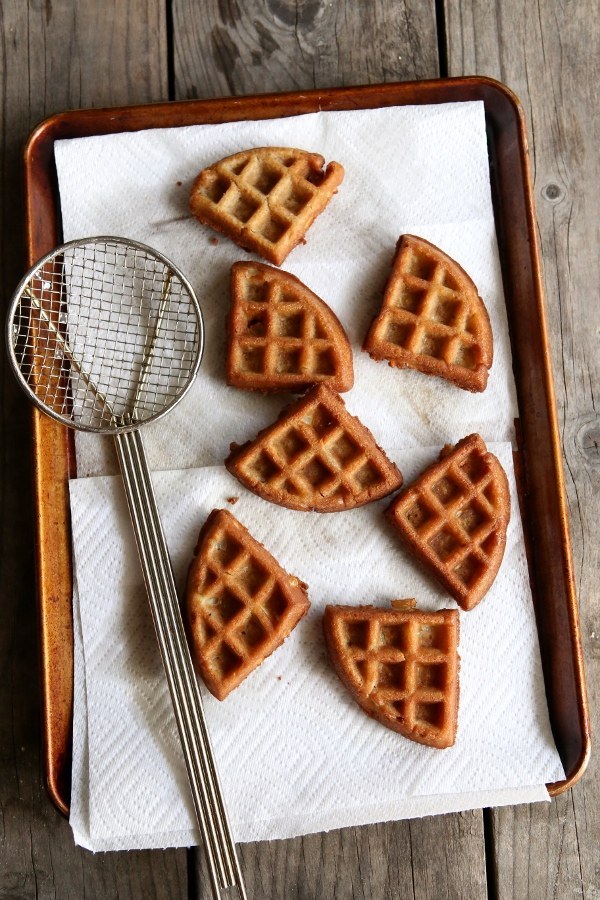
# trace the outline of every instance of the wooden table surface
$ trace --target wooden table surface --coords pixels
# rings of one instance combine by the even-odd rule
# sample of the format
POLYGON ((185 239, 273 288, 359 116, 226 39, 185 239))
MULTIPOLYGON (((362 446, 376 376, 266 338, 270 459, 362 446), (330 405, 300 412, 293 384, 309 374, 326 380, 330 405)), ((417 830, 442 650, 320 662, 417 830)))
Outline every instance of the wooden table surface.
MULTIPOLYGON (((600 44, 596 5, 590 0, 262 0, 0 0, 1 148, 2 203, 0 209, 3 304, 7 304, 25 265, 20 155, 30 130, 46 116, 65 109, 472 74, 489 75, 507 83, 520 97, 527 114, 553 358, 592 719, 595 724, 600 680, 600 612, 598 524, 600 520, 600 280, 599 251, 600 118, 598 111, 600 44)), ((355 900, 467 898, 598 898, 600 894, 600 779, 594 754, 586 775, 576 787, 548 804, 491 809, 242 846, 241 859, 251 900, 355 900)), ((0 898, 209 898, 200 852, 180 850, 93 854, 74 846, 69 824, 51 806, 42 783, 30 446, 30 409, 4 366, 2 380, 2 504, 0 636, 0 898)))

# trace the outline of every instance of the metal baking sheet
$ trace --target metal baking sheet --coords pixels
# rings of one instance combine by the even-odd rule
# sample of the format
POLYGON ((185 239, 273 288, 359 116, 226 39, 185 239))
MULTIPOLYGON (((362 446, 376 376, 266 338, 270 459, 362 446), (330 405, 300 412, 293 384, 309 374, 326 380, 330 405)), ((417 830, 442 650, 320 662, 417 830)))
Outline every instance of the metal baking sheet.
MULTIPOLYGON (((504 86, 488 78, 464 78, 173 103, 111 109, 64 112, 45 121, 33 132, 25 149, 26 216, 28 257, 31 264, 62 241, 62 234, 53 142, 61 139, 154 128, 272 118, 324 110, 345 110, 478 100, 484 103, 488 136, 492 192, 519 407, 516 462, 547 697, 554 738, 566 772, 565 780, 547 786, 552 796, 572 786, 584 772, 590 752, 590 732, 560 444, 545 315, 541 271, 524 114, 517 98, 504 86)), ((37 577, 40 631, 45 776, 50 796, 60 810, 68 813, 70 796, 73 677, 72 582, 68 479, 76 474, 73 435, 61 425, 33 411, 34 470, 37 531, 37 577)))

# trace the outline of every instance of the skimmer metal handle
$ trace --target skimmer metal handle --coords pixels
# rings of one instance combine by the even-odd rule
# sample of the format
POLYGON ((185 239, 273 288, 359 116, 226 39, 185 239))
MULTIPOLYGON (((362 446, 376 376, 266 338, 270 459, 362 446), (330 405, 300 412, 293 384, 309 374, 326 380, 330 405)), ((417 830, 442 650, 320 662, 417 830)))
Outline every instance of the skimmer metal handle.
POLYGON ((155 628, 166 674, 188 773, 194 805, 206 853, 214 900, 235 899, 246 900, 246 894, 223 799, 207 727, 200 693, 183 626, 170 558, 157 507, 140 433, 136 430, 115 435, 115 443, 155 628))

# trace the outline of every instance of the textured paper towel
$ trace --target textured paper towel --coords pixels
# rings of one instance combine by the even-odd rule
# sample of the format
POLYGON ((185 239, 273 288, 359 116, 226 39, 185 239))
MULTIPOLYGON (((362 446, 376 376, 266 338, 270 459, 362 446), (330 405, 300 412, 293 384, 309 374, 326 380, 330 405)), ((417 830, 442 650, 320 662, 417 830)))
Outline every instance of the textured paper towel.
MULTIPOLYGON (((287 837, 330 828, 492 805, 547 799, 543 783, 565 777, 550 732, 509 444, 492 446, 507 471, 512 494, 512 515, 503 565, 489 594, 473 612, 461 613, 461 694, 457 742, 453 748, 440 751, 412 743, 370 720, 354 703, 330 667, 321 634, 321 613, 326 602, 385 604, 396 597, 416 596, 422 608, 435 609, 454 604, 410 559, 381 516, 387 501, 331 516, 284 510, 247 493, 223 467, 160 473, 153 478, 180 590, 201 523, 213 507, 227 507, 227 497, 241 497, 232 512, 272 551, 286 569, 307 582, 312 608, 287 641, 222 704, 205 692, 208 718, 237 841, 287 837)), ((119 478, 102 477, 70 482, 78 601, 75 605, 75 700, 72 823, 77 842, 97 850, 188 845, 197 839, 182 760, 119 478)), ((438 453, 433 450, 404 450, 391 454, 409 481, 438 453)))
MULTIPOLYGON (((213 244, 214 232, 189 216, 187 205, 190 185, 199 170, 219 158, 254 145, 299 146, 343 163, 347 173, 337 195, 308 232, 308 243, 292 251, 283 267, 303 280, 335 310, 347 330, 354 350, 355 386, 347 396, 352 409, 387 447, 435 446, 477 430, 487 440, 511 440, 517 413, 507 326, 492 209, 483 103, 472 102, 348 112, 325 112, 283 119, 168 129, 59 141, 55 148, 65 240, 97 234, 115 234, 145 242, 163 252, 182 268, 197 292, 205 316, 207 344, 201 371, 190 393, 166 419, 150 425, 144 432, 151 469, 163 469, 220 464, 232 440, 240 442, 273 420, 286 398, 255 396, 224 385, 225 316, 229 307, 228 278, 231 263, 248 255, 223 237, 213 244), (360 348, 370 320, 377 313, 398 235, 413 232, 439 245, 469 271, 488 307, 494 335, 494 364, 485 394, 472 395, 442 381, 409 371, 399 372, 370 359, 360 348)), ((77 434, 78 475, 117 471, 105 444, 94 435, 77 434)))

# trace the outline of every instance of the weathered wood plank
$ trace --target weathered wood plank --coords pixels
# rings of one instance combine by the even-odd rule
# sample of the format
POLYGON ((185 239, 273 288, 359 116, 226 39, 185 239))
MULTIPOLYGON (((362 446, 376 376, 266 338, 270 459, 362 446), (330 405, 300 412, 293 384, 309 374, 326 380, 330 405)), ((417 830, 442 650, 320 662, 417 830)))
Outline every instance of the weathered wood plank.
MULTIPOLYGON (((260 900, 284 897, 288 900, 350 900, 439 900, 443 898, 482 898, 487 896, 483 846, 481 813, 477 811, 440 817, 338 830, 323 834, 313 834, 292 840, 240 845, 240 856, 249 898, 260 900)), ((195 885, 200 897, 207 877, 203 860, 199 859, 195 885)))
MULTIPOLYGON (((311 0, 248 0, 206 0, 200 14, 194 0, 173 0, 173 21, 175 97, 181 99, 434 77, 439 73, 434 3, 375 0, 369 3, 311 0)), ((336 831, 287 841, 242 845, 241 857, 250 899, 260 900, 296 898, 300 900, 394 900, 400 899, 437 900, 441 897, 468 897, 474 900, 487 896, 482 813, 473 813, 336 831)), ((207 884, 202 859, 198 856, 197 889, 200 894, 207 884)))
MULTIPOLYGON (((600 35, 593 22, 593 4, 587 0, 577 3, 540 0, 536 3, 507 2, 490 4, 482 0, 463 0, 446 4, 449 74, 487 74, 506 82, 521 97, 528 119, 539 229, 545 273, 546 297, 565 469, 593 730, 598 733, 598 697, 600 686, 600 591, 598 584, 600 558, 596 527, 600 516, 600 356, 597 345, 600 332, 598 225, 600 162, 597 150, 600 142, 600 123, 596 114, 600 68, 600 35)), ((593 897, 600 891, 598 848, 600 836, 600 768, 594 755, 587 773, 574 789, 551 804, 498 810, 492 816, 498 898, 593 897)))
MULTIPOLYGON (((79 899, 83 896, 109 898, 174 898, 187 896, 187 867, 185 851, 94 855, 75 847, 68 823, 52 808, 41 781, 36 611, 35 604, 29 406, 4 365, 1 386, 2 437, 0 577, 2 596, 0 608, 0 897, 79 899)), ((47 115, 70 107, 111 105, 164 99, 167 94, 167 48, 164 4, 158 0, 91 0, 4 1, 0 5, 0 67, 2 115, 0 127, 2 202, 0 206, 0 258, 2 302, 4 310, 25 265, 20 162, 22 147, 32 127, 47 115)))
POLYGON ((201 13, 194 0, 173 0, 174 69, 176 98, 181 99, 315 88, 436 77, 439 73, 434 1, 402 0, 392 3, 380 0, 363 3, 317 0, 248 0, 204 0, 201 13))

